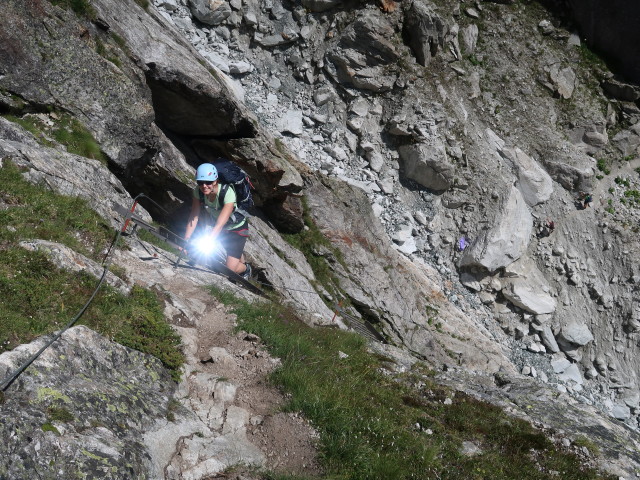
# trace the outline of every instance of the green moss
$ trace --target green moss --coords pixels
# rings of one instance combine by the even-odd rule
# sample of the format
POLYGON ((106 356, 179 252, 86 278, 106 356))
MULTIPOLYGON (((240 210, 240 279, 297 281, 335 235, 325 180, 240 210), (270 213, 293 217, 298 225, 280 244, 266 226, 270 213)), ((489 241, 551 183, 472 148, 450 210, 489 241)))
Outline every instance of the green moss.
POLYGON ((104 464, 108 464, 108 459, 104 457, 102 457, 89 451, 85 449, 81 449, 81 453, 86 456, 92 459, 104 464))
POLYGON ((36 402, 41 403, 45 401, 61 401, 65 403, 70 403, 71 401, 69 397, 54 389, 47 387, 42 387, 37 389, 37 398, 36 402))
POLYGON ((55 421, 67 423, 71 422, 76 418, 66 408, 62 407, 51 406, 47 410, 48 416, 51 421, 55 421))
POLYGON ((606 175, 610 174, 610 171, 609 162, 605 159, 602 158, 597 160, 597 168, 606 175))
POLYGON ((96 159, 106 164, 107 160, 101 150, 99 145, 91 133, 76 119, 65 113, 60 113, 52 112, 48 117, 53 123, 53 127, 46 123, 39 116, 28 114, 21 116, 9 115, 5 115, 6 119, 20 125, 35 136, 40 143, 51 148, 55 146, 53 140, 65 146, 68 152, 89 158, 96 159))
POLYGON ((47 432, 52 432, 58 436, 62 435, 61 434, 57 428, 50 423, 49 422, 44 424, 41 427, 42 431, 47 432))
POLYGON ((600 455, 600 450, 597 445, 594 444, 591 440, 584 436, 578 436, 573 442, 575 446, 581 447, 585 447, 588 449, 592 456, 596 457, 600 455))
POLYGON ((89 0, 50 0, 53 5, 57 5, 65 9, 70 9, 75 12, 78 16, 82 16, 91 19, 95 18, 96 14, 95 10, 91 4, 89 0))

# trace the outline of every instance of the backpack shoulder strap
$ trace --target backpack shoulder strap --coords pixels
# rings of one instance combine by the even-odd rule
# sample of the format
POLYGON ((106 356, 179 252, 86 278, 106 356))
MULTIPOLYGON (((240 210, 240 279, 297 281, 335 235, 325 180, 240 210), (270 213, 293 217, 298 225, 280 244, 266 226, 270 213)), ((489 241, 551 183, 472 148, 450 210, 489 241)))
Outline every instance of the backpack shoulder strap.
POLYGON ((220 205, 223 206, 224 204, 224 199, 230 185, 228 184, 221 184, 220 187, 220 191, 218 196, 220 205))

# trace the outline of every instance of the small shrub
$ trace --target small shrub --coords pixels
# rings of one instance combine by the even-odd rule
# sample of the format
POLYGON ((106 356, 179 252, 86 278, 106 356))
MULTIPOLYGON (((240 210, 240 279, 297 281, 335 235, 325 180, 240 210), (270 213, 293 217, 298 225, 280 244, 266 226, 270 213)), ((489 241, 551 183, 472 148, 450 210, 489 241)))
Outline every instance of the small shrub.
POLYGON ((472 65, 477 66, 482 65, 482 61, 478 60, 475 56, 476 55, 469 55, 467 58, 472 65))
POLYGON ((48 422, 41 426, 42 431, 47 432, 53 432, 55 435, 60 436, 61 434, 57 428, 50 423, 48 422))
POLYGON ((57 5, 65 9, 70 9, 78 15, 91 19, 95 18, 96 14, 95 10, 91 4, 89 0, 51 0, 52 5, 57 5))
POLYGON ((615 180, 614 180, 617 185, 621 185, 627 187, 631 186, 629 180, 621 177, 616 177, 615 180))
POLYGON ((640 203, 640 192, 637 190, 628 190, 624 192, 624 196, 630 200, 636 203, 640 203))
POLYGON ((610 174, 610 169, 605 159, 598 159, 597 162, 597 166, 598 170, 602 172, 606 175, 610 174))
POLYGON ((67 423, 72 422, 75 418, 67 409, 63 407, 58 407, 52 406, 47 409, 48 416, 51 421, 55 421, 67 423))

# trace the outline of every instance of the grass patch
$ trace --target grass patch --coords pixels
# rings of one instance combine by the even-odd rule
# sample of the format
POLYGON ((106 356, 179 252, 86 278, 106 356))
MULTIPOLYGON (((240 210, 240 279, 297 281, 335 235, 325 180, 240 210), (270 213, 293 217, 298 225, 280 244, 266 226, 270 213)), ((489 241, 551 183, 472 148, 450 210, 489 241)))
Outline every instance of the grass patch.
POLYGON ((35 136, 44 146, 55 147, 53 140, 65 146, 68 152, 89 158, 98 160, 105 164, 107 160, 93 136, 79 121, 66 114, 58 114, 54 112, 49 115, 52 125, 44 121, 42 116, 29 114, 21 116, 5 115, 6 119, 20 125, 35 136))
POLYGON ((637 190, 628 190, 624 192, 624 197, 628 198, 629 200, 638 204, 640 203, 640 192, 637 190))
POLYGON ((468 55, 467 58, 471 64, 475 66, 479 66, 482 65, 482 61, 477 59, 475 55, 468 55))
POLYGON ((53 5, 57 5, 65 9, 70 9, 75 12, 78 16, 82 16, 91 19, 95 18, 96 14, 95 10, 91 4, 89 0, 50 0, 53 5))
POLYGON ((341 254, 322 233, 311 217, 305 197, 302 197, 303 211, 303 219, 305 226, 299 233, 291 234, 281 234, 285 241, 298 250, 303 253, 314 273, 316 280, 330 292, 335 295, 337 292, 336 282, 334 282, 334 277, 331 266, 327 257, 332 257, 337 261, 345 268, 347 268, 341 254))
MULTIPOLYGON (((0 325, 0 353, 14 348, 19 344, 59 329, 67 323, 87 300, 97 285, 96 278, 59 269, 42 253, 29 251, 18 246, 21 240, 36 238, 58 242, 97 260, 101 260, 101 253, 111 242, 115 232, 82 200, 57 195, 47 189, 25 182, 18 169, 9 162, 5 162, 4 167, 0 169, 0 201, 6 208, 0 209, 0 325)), ((79 322, 122 344, 156 356, 171 372, 174 379, 179 378, 183 355, 179 348, 180 339, 165 321, 162 305, 154 293, 135 286, 129 296, 104 285, 79 322)))
POLYGON ((237 315, 239 327, 260 337, 272 355, 281 358, 281 367, 271 375, 271 380, 288 394, 287 411, 302 411, 320 433, 320 454, 329 479, 420 479, 425 478, 474 479, 488 478, 510 480, 515 478, 542 479, 553 478, 552 470, 563 479, 600 479, 595 472, 583 468, 576 457, 562 452, 548 439, 526 422, 508 416, 499 408, 448 390, 433 383, 425 373, 418 370, 402 376, 392 376, 381 372, 381 359, 368 352, 363 338, 351 333, 326 329, 312 329, 296 319, 292 313, 273 303, 249 303, 212 288, 213 293, 237 315), (471 457, 461 455, 460 448, 463 440, 471 440, 480 446, 482 454, 471 457), (452 399, 450 405, 443 403, 446 398, 452 399))
POLYGON ((62 115, 52 132, 53 138, 58 142, 66 147, 68 152, 89 158, 99 160, 106 165, 106 158, 102 153, 99 145, 96 141, 91 133, 77 120, 66 115, 62 115))
POLYGON ((630 185, 630 183, 628 179, 620 177, 616 177, 615 180, 614 180, 617 185, 621 185, 627 187, 631 186, 630 185))
POLYGON ((67 409, 63 407, 52 406, 47 409, 47 413, 50 421, 56 421, 66 423, 72 422, 75 418, 67 409))
POLYGON ((99 253, 112 242, 114 233, 110 226, 89 207, 85 200, 75 197, 64 197, 52 193, 48 188, 32 184, 23 179, 20 170, 9 162, 5 161, 4 167, 0 169, 0 204, 4 203, 7 208, 0 209, 0 247, 10 244, 16 244, 23 239, 36 238, 62 243, 77 251, 95 259, 100 259, 99 253))
POLYGON ((52 432, 56 435, 59 436, 61 435, 57 428, 50 423, 48 422, 41 426, 42 431, 47 432, 52 432))
POLYGON ((597 166, 598 170, 602 172, 606 175, 610 174, 610 167, 606 159, 597 159, 597 166))
POLYGON ((597 445, 594 444, 591 440, 584 436, 578 436, 574 441, 574 445, 581 447, 586 447, 592 455, 596 457, 600 455, 600 450, 597 445))

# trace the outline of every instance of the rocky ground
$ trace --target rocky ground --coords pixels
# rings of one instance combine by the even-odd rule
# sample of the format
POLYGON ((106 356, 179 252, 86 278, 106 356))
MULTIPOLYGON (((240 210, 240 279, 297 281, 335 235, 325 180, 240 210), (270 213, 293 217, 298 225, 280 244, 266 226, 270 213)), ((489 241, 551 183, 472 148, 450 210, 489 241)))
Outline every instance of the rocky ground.
MULTIPOLYGON (((390 342, 448 372, 442 381, 508 407, 551 429, 559 422, 557 398, 578 408, 570 432, 602 433, 603 451, 613 459, 609 470, 625 477, 635 473, 640 402, 638 372, 640 319, 638 258, 640 109, 638 88, 616 78, 588 51, 575 31, 534 2, 383 2, 360 4, 335 0, 209 2, 158 0, 146 11, 136 2, 93 1, 97 18, 89 20, 57 7, 10 0, 0 16, 17 30, 0 30, 0 108, 54 125, 63 111, 76 115, 99 142, 110 166, 69 153, 45 132, 35 136, 0 118, 0 161, 6 158, 25 168, 25 177, 67 194, 81 196, 117 227, 120 219, 112 207, 143 191, 176 216, 189 198, 192 169, 202 155, 229 155, 250 170, 265 217, 255 218, 247 252, 261 277, 295 305, 310 324, 332 322, 330 305, 345 295, 354 306, 351 315, 375 323, 390 342), (303 254, 286 243, 276 231, 301 231, 303 192, 310 215, 331 244, 314 250, 329 266, 339 291, 319 286, 303 254), (580 410, 593 408, 605 415, 580 426, 580 410), (592 192, 595 202, 586 210, 575 202, 582 189, 592 192), (553 234, 545 236, 539 227, 548 218, 557 222, 553 234), (97 197, 90 183, 105 187, 97 197)), ((189 347, 189 374, 178 392, 188 409, 185 434, 161 421, 179 443, 156 444, 153 465, 172 465, 166 474, 202 476, 236 460, 224 446, 241 444, 246 458, 314 471, 314 461, 299 465, 279 453, 276 425, 306 428, 299 418, 276 415, 277 393, 261 390, 265 403, 241 392, 263 387, 259 378, 273 366, 254 339, 228 333, 232 320, 197 289, 204 279, 186 280, 165 265, 153 266, 139 258, 122 259, 123 266, 136 265, 130 279, 166 290, 169 314, 189 347), (218 380, 220 364, 230 369, 239 384, 218 380)), ((300 458, 311 458, 313 430, 300 430, 300 458)), ((155 217, 167 215, 146 202, 155 217)))
MULTIPOLYGON (((116 261, 126 266, 129 281, 160 289, 167 294, 167 313, 182 337, 187 360, 183 382, 179 386, 176 398, 197 415, 208 431, 201 436, 182 435, 165 472, 165 478, 196 479, 219 473, 221 465, 228 466, 245 463, 254 463, 257 467, 303 475, 319 473, 315 445, 317 436, 311 426, 300 415, 278 411, 286 401, 281 393, 269 384, 268 375, 278 364, 278 360, 270 357, 260 344, 260 339, 241 331, 235 332, 234 315, 227 313, 224 306, 213 299, 204 287, 211 284, 221 284, 238 292, 237 287, 229 286, 224 278, 210 273, 196 272, 189 268, 173 270, 172 259, 161 255, 151 264, 135 259, 146 252, 139 247, 116 261)), ((239 293, 255 301, 259 300, 247 293, 239 293)), ((158 440, 165 442, 164 432, 158 440)))
MULTIPOLYGON (((121 279, 111 278, 113 285, 143 285, 156 290, 164 297, 166 314, 182 338, 186 361, 181 383, 174 389, 165 374, 146 371, 144 361, 129 358, 138 353, 113 344, 84 327, 75 327, 66 332, 7 392, 1 407, 3 418, 10 412, 21 412, 16 418, 22 432, 33 440, 28 442, 7 430, 11 448, 2 454, 12 458, 10 478, 25 478, 26 472, 40 471, 41 478, 59 478, 47 460, 86 438, 93 439, 83 445, 76 462, 85 473, 94 468, 101 478, 127 478, 127 462, 133 461, 138 465, 140 478, 196 479, 211 478, 258 478, 257 472, 264 469, 302 475, 320 473, 316 448, 317 435, 307 421, 298 414, 279 411, 287 399, 269 383, 268 375, 279 363, 262 349, 259 338, 235 329, 234 317, 206 291, 205 286, 215 284, 255 301, 251 294, 240 290, 218 275, 186 267, 173 268, 174 258, 150 245, 130 238, 129 249, 118 251, 114 260, 126 273, 121 279), (84 366, 98 364, 100 372, 85 373, 90 377, 100 376, 100 388, 96 390, 68 376, 83 374, 59 363, 59 358, 83 358, 84 366), (41 429, 43 408, 25 409, 22 402, 35 396, 51 410, 59 403, 68 410, 70 418, 52 420, 50 429, 41 429), (120 385, 133 380, 138 390, 127 398, 120 385), (113 415, 91 425, 88 420, 104 409, 113 415), (130 425, 125 440, 119 427, 122 423, 130 425), (44 385, 37 375, 44 369, 49 369, 44 385), (50 365, 55 365, 60 377, 51 375, 50 365), (81 410, 86 401, 93 413, 81 410), (144 398, 145 408, 134 400, 144 398), (121 437, 114 446, 112 435, 121 437), (131 451, 125 457, 121 446, 131 451), (18 460, 26 455, 31 461, 18 460), (148 252, 159 252, 155 258, 148 252)), ((38 348, 44 339, 0 356, 2 371, 7 372, 17 367, 26 354, 38 348)), ((71 255, 57 260, 61 266, 94 263, 71 255)), ((56 245, 46 244, 40 248, 56 249, 56 245)), ((68 468, 66 462, 54 468, 68 468)))
MULTIPOLYGON (((425 6, 419 2, 369 5, 361 10, 331 9, 332 2, 296 7, 281 3, 233 2, 213 16, 203 17, 189 4, 176 0, 157 0, 154 5, 180 30, 206 60, 233 79, 242 98, 268 130, 274 131, 310 167, 366 191, 374 211, 398 250, 415 262, 433 265, 441 275, 439 283, 452 303, 474 309, 478 321, 493 330, 497 323, 509 336, 510 356, 521 372, 552 383, 635 427, 636 394, 609 387, 608 372, 636 369, 627 363, 631 353, 608 365, 603 356, 634 344, 637 306, 632 294, 637 273, 631 268, 610 263, 617 242, 625 256, 634 256, 639 244, 626 235, 637 228, 639 211, 633 192, 638 190, 638 108, 623 95, 606 97, 604 93, 623 89, 602 63, 585 61, 586 50, 580 37, 537 4, 506 6, 477 2, 473 7, 454 2, 425 6), (477 276, 475 265, 486 267, 479 250, 510 235, 523 236, 519 252, 532 261, 503 275, 477 276), (409 37, 406 10, 446 24, 425 33, 438 46, 421 56, 387 40, 399 30, 409 37), (358 62, 350 65, 357 72, 347 80, 341 66, 368 48, 381 52, 377 59, 366 58, 376 78, 366 82, 358 76, 358 62), (515 218, 521 215, 529 220, 507 221, 466 256, 456 252, 460 236, 472 243, 482 235, 489 217, 515 218), (510 207, 501 197, 512 181, 530 185, 525 202, 532 215, 510 207), (446 152, 447 161, 433 160, 440 184, 420 173, 411 160, 415 155, 435 158, 433 152, 446 152), (580 189, 591 190, 595 199, 590 211, 581 211, 574 204, 580 189), (550 238, 535 238, 550 217, 559 227, 550 238), (360 27, 364 48, 349 43, 360 27), (619 327, 606 331, 611 307, 619 327), (596 166, 596 158, 607 158, 606 176, 596 166), (584 366, 563 370, 565 357, 584 366), (523 301, 523 292, 546 292, 523 301), (524 283, 509 283, 508 276, 522 276, 524 283), (418 149, 405 145, 407 138, 423 146, 418 149), (584 346, 585 353, 571 356, 577 345, 584 346), (601 234, 583 226, 595 224, 601 228, 601 234), (569 330, 590 332, 579 338, 569 330), (613 229, 616 241, 607 240, 613 229)), ((636 384, 633 374, 612 381, 629 387, 636 384)), ((500 261, 489 266, 490 272, 503 265, 500 261)))

